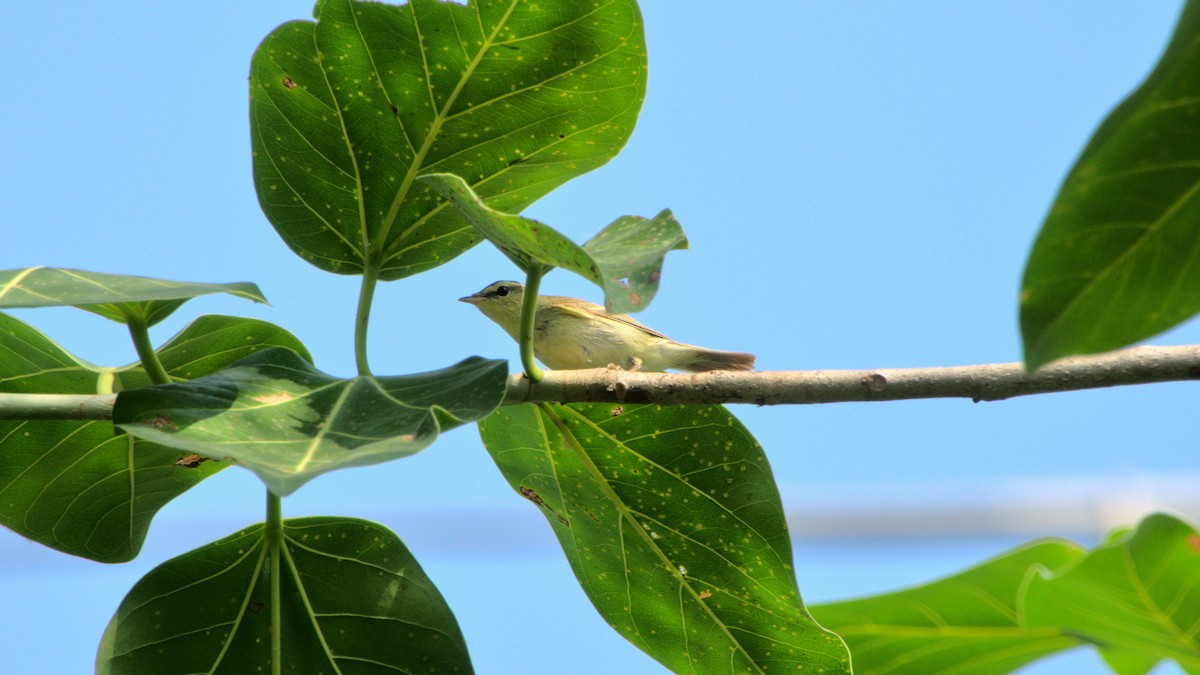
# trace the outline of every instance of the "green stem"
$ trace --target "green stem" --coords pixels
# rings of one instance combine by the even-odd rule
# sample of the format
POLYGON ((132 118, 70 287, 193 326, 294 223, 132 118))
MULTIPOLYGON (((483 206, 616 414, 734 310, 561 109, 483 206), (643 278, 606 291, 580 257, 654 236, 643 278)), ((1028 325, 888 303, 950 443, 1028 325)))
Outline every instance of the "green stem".
POLYGON ((281 575, 281 568, 283 529, 281 498, 268 490, 267 497, 267 511, 265 527, 265 534, 269 560, 270 599, 271 675, 281 675, 282 670, 281 575))
POLYGON ((375 288, 378 280, 378 267, 370 265, 364 269, 356 317, 354 345, 357 370, 359 376, 368 376, 372 374, 369 366, 367 354, 367 332, 375 288))
POLYGON ((522 364, 527 378, 533 382, 540 382, 544 377, 544 373, 535 361, 534 352, 534 333, 536 309, 541 278, 548 269, 540 266, 536 266, 527 271, 523 300, 519 336, 518 340, 522 364))
POLYGON ((157 357, 149 335, 147 322, 144 317, 125 314, 127 327, 142 365, 152 383, 158 385, 171 383, 171 378, 157 357))

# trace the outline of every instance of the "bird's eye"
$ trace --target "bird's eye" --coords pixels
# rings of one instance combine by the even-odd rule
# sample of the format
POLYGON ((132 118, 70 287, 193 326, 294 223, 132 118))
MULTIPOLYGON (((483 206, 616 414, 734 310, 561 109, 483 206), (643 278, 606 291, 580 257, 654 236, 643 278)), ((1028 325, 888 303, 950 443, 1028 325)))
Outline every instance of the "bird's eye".
POLYGON ((495 295, 502 297, 507 295, 510 289, 506 286, 499 286, 495 291, 495 295))

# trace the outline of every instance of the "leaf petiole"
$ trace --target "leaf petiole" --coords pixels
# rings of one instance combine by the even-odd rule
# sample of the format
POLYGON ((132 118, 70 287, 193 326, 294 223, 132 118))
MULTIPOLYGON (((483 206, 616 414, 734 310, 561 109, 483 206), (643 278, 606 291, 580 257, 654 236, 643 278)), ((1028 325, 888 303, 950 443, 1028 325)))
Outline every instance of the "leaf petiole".
POLYGON ((267 495, 267 511, 265 525, 265 535, 270 571, 270 610, 271 626, 270 630, 271 646, 271 675, 282 675, 282 629, 281 568, 283 529, 281 510, 281 497, 268 490, 267 495))
POLYGON ((357 372, 359 376, 368 376, 372 374, 369 365, 367 354, 367 333, 374 292, 378 280, 379 268, 375 265, 369 265, 364 269, 355 323, 355 329, 354 344, 357 372))
POLYGON ((530 266, 527 272, 523 298, 519 337, 518 341, 523 369, 529 380, 533 382, 540 382, 544 377, 544 373, 535 361, 534 352, 534 333, 537 302, 541 278, 550 268, 535 264, 530 266))
POLYGON ((159 359, 155 351, 148 332, 148 324, 145 317, 132 312, 125 312, 125 321, 136 351, 143 367, 152 383, 156 385, 169 384, 172 380, 159 359))

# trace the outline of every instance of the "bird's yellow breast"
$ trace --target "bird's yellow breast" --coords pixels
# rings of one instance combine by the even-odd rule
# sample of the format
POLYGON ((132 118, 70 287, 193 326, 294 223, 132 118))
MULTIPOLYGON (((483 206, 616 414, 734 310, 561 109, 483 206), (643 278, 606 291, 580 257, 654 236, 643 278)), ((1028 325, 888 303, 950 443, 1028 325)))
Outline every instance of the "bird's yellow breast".
POLYGON ((627 369, 651 361, 658 362, 658 343, 667 342, 664 338, 635 326, 581 308, 554 306, 539 306, 535 323, 534 342, 535 356, 550 369, 577 369, 605 367, 612 363, 627 369))

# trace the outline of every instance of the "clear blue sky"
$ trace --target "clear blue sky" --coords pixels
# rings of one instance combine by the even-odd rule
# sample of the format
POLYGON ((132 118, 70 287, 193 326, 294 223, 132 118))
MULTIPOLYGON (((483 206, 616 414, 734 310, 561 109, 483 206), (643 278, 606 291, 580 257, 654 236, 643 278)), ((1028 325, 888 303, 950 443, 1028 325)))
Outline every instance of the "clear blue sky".
MULTIPOLYGON (((639 127, 619 158, 538 202, 526 212, 582 241, 617 216, 673 209, 690 237, 691 249, 668 257, 661 292, 641 320, 682 341, 757 353, 762 369, 818 369, 952 365, 1020 360, 1015 299, 1025 254, 1066 170, 1099 121, 1149 71, 1169 35, 1181 3, 1080 0, 1053 2, 679 2, 644 0, 651 77, 639 127)), ((289 252, 260 213, 251 181, 246 82, 251 52, 276 24, 311 15, 308 0, 187 3, 85 3, 48 0, 8 12, 0 26, 0 224, 0 268, 50 265, 200 281, 255 281, 273 305, 214 297, 192 301, 154 332, 160 343, 202 313, 239 314, 273 321, 299 335, 327 373, 353 375, 351 338, 358 279, 323 274, 289 252)), ((853 509, 893 492, 941 494, 947 507, 982 483, 1106 479, 1120 485, 1149 476, 1196 475, 1194 385, 1167 385, 982 404, 946 401, 736 410, 768 450, 786 503, 795 507, 827 494, 826 508, 853 509)), ((468 427, 412 459, 321 477, 284 502, 285 515, 332 514, 379 519, 408 541, 458 613, 480 672, 659 672, 593 616, 537 512, 511 493, 468 427)), ((104 624, 131 583, 160 561, 262 518, 262 490, 253 476, 234 468, 165 508, 137 562, 114 568, 63 557, 0 531, 0 651, 31 672, 85 672, 104 624)), ((517 272, 503 256, 483 245, 433 272, 380 287, 370 335, 373 371, 386 375, 442 367, 471 354, 514 357, 512 340, 457 298, 517 272)), ((1005 543, 965 539, 909 547, 889 572, 862 543, 797 545, 802 590, 810 601, 873 592, 939 575, 1001 551, 1005 543)), ((120 326, 78 311, 46 310, 19 314, 83 358, 109 366, 134 359, 120 326)), ((597 298, 598 290, 562 271, 544 280, 544 292, 597 298)), ((1200 343, 1195 323, 1154 340, 1166 344, 1200 343)))

